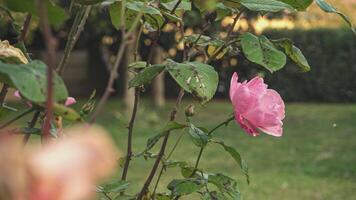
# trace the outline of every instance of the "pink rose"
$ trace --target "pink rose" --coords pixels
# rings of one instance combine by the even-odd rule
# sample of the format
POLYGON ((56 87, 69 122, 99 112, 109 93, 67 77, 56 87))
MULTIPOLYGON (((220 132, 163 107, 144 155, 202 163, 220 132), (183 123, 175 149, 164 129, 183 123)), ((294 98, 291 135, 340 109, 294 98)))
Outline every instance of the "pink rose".
POLYGON ((282 121, 285 117, 285 105, 280 95, 274 90, 270 89, 269 90, 262 77, 256 77, 248 82, 238 83, 238 75, 234 73, 231 80, 230 92, 230 96, 234 109, 235 119, 247 133, 253 136, 258 136, 260 131, 273 136, 279 137, 283 135, 282 121))

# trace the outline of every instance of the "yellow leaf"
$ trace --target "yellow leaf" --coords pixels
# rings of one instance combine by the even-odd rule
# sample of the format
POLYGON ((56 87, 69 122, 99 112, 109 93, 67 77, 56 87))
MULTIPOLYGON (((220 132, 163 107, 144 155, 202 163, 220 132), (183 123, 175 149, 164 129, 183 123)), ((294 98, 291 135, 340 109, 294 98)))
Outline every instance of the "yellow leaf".
POLYGON ((9 44, 10 43, 6 40, 2 41, 0 39, 0 60, 6 63, 13 64, 27 64, 28 62, 27 58, 25 56, 21 50, 9 44))

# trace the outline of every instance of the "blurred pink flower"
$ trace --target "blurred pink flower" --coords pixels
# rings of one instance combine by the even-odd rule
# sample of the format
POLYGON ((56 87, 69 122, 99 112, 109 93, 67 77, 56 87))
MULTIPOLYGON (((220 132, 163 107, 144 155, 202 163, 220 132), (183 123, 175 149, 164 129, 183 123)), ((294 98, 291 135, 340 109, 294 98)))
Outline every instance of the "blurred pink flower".
POLYGON ((72 105, 76 103, 76 99, 72 97, 68 97, 65 102, 65 106, 67 106, 67 107, 72 105))
POLYGON ((279 137, 283 135, 282 121, 285 117, 285 105, 280 95, 274 90, 270 89, 269 90, 262 77, 256 77, 248 82, 238 83, 238 75, 234 73, 231 80, 230 91, 230 96, 234 109, 235 119, 246 132, 253 136, 258 136, 260 131, 273 136, 279 137))
POLYGON ((114 144, 103 130, 95 127, 90 127, 83 126, 66 130, 67 137, 58 140, 54 140, 42 147, 38 146, 34 149, 23 148, 20 138, 13 135, 8 138, 0 137, 0 199, 17 200, 81 200, 92 199, 95 195, 95 185, 112 174, 116 168, 119 155, 114 144))

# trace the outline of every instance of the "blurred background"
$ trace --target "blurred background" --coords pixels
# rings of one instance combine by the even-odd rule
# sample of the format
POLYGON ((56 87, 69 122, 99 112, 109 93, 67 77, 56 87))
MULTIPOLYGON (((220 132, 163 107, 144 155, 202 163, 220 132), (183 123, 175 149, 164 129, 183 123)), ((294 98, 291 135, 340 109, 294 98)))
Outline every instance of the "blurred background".
MULTIPOLYGON (((196 105, 196 115, 194 119, 199 126, 211 128, 217 123, 227 118, 233 109, 228 99, 228 92, 231 74, 236 71, 243 81, 258 75, 263 76, 270 87, 278 91, 287 103, 284 137, 274 138, 264 135, 258 138, 253 138, 242 132, 238 125, 234 123, 218 131, 219 137, 224 137, 229 144, 238 148, 250 167, 251 185, 247 184, 235 163, 217 146, 210 146, 203 156, 202 166, 212 171, 223 171, 233 174, 240 184, 241 191, 246 199, 297 200, 301 199, 320 200, 356 200, 356 37, 338 16, 322 12, 316 5, 312 5, 306 12, 296 14, 290 13, 279 13, 264 16, 248 13, 234 26, 234 31, 251 31, 257 34, 266 34, 270 39, 291 38, 302 51, 308 60, 312 70, 307 73, 301 73, 295 65, 290 62, 281 70, 273 74, 245 59, 242 53, 237 52, 213 63, 220 76, 220 81, 216 97, 209 106, 202 106, 188 97, 183 101, 183 108, 193 101, 196 105)), ((76 107, 80 107, 95 89, 99 97, 105 88, 109 72, 114 60, 119 43, 119 33, 111 24, 108 12, 106 8, 93 10, 83 33, 71 57, 64 75, 64 79, 72 96, 80 100, 76 107)), ((135 136, 135 153, 145 148, 147 138, 155 134, 166 120, 174 99, 179 89, 170 77, 161 73, 147 89, 140 105, 135 136)), ((133 76, 126 68, 132 61, 133 47, 128 47, 120 67, 119 77, 115 84, 116 92, 97 121, 112 134, 120 149, 124 150, 127 132, 126 128, 133 101, 134 92, 126 89, 129 81, 133 76)), ((204 19, 192 10, 184 16, 186 28, 185 35, 203 32, 212 36, 222 38, 226 37, 226 32, 233 20, 228 17, 211 25, 209 29, 204 28, 210 17, 214 22, 214 13, 204 19)), ((168 24, 164 29, 164 33, 159 46, 155 50, 154 62, 161 63, 167 58, 181 60, 182 53, 181 35, 177 33, 176 24, 168 24)), ((26 42, 32 57, 44 59, 44 43, 38 29, 38 19, 34 19, 31 24, 31 32, 26 42)), ((145 179, 152 162, 139 159, 133 161, 132 169, 129 173, 129 179, 133 181, 131 189, 136 191, 139 183, 145 179)), ((174 155, 174 159, 187 161, 193 163, 199 150, 186 139, 174 155)), ((356 22, 356 0, 328 0, 349 17, 352 22, 356 22)), ((58 62, 61 57, 72 20, 63 25, 53 27, 57 40, 58 48, 58 62)), ((140 43, 140 56, 145 59, 152 43, 152 36, 149 30, 144 30, 140 43)), ((0 22, 0 39, 9 39, 14 38, 7 22, 0 22)), ((164 175, 163 181, 167 181, 179 172, 170 168, 164 175)), ((23 15, 19 14, 14 16, 23 20, 23 15)), ((203 58, 198 55, 194 59, 198 60, 203 58)), ((179 119, 184 120, 182 112, 179 119)), ((166 190, 163 184, 160 190, 166 190)), ((64 6, 69 1, 62 1, 64 6)), ((179 137, 180 132, 172 137, 179 137)))

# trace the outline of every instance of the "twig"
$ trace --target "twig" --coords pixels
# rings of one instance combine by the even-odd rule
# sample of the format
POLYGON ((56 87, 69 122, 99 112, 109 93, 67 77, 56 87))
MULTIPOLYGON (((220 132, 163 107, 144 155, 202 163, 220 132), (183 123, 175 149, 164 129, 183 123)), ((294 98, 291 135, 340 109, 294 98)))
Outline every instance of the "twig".
POLYGON ((139 98, 140 93, 139 88, 135 88, 135 92, 134 103, 132 114, 129 124, 128 129, 128 138, 127 151, 125 163, 122 175, 121 180, 126 180, 130 162, 132 157, 132 146, 133 130, 137 112, 138 108, 139 98))
MULTIPOLYGON (((156 174, 159 164, 160 163, 165 151, 169 137, 170 133, 170 131, 168 131, 163 140, 161 147, 154 164, 151 171, 144 184, 141 190, 136 199, 138 200, 142 200, 143 197, 146 193, 148 189, 148 188, 152 181, 155 174, 156 174)), ((174 121, 184 95, 184 90, 181 88, 178 96, 176 102, 175 106, 171 112, 170 117, 170 121, 174 121)))
POLYGON ((46 112, 46 116, 43 127, 42 132, 42 141, 49 139, 51 137, 50 134, 51 123, 53 115, 53 67, 55 62, 56 50, 56 40, 52 33, 51 28, 49 22, 48 15, 44 0, 37 0, 37 4, 40 22, 40 28, 46 43, 46 50, 48 55, 47 78, 47 91, 46 112))
POLYGON ((228 34, 225 41, 223 45, 218 48, 211 57, 209 57, 206 63, 209 64, 226 48, 230 41, 229 41, 234 29, 234 28, 239 20, 243 13, 243 11, 240 11, 235 17, 232 25, 228 31, 228 34))
MULTIPOLYGON (((157 46, 162 32, 162 30, 164 27, 164 26, 168 24, 169 20, 167 17, 164 20, 164 21, 160 27, 158 28, 158 32, 156 38, 155 36, 155 41, 154 39, 150 48, 149 54, 147 58, 147 63, 150 63, 153 58, 153 53, 154 53, 153 49, 157 46)), ((181 4, 182 0, 179 0, 175 5, 171 11, 170 14, 174 14, 176 10, 179 6, 181 4)))
POLYGON ((9 87, 9 85, 5 83, 4 83, 0 93, 0 106, 2 107, 6 97, 9 87))
POLYGON ((34 111, 34 108, 31 108, 26 110, 20 114, 16 116, 12 119, 11 119, 7 122, 0 126, 0 130, 1 129, 5 128, 10 125, 14 122, 20 119, 30 113, 34 111))
POLYGON ((85 6, 81 8, 81 9, 76 15, 68 37, 68 41, 67 41, 65 49, 64 54, 56 70, 59 75, 61 75, 62 74, 64 70, 69 57, 83 30, 90 12, 91 8, 91 6, 85 6))
MULTIPOLYGON (((167 160, 172 156, 178 145, 183 137, 185 133, 184 131, 181 131, 181 133, 178 138, 171 150, 168 154, 166 158, 165 159, 167 160)), ((164 171, 164 166, 161 167, 161 168, 155 184, 154 188, 152 192, 152 196, 154 200, 156 192, 156 191, 161 178, 164 171)))
POLYGON ((22 28, 21 33, 18 39, 18 42, 24 42, 25 39, 28 32, 29 26, 32 18, 32 14, 28 13, 26 17, 22 28))
MULTIPOLYGON (((219 124, 208 132, 208 136, 211 136, 213 132, 214 132, 221 127, 224 126, 228 125, 229 122, 235 119, 235 118, 236 117, 232 116, 221 123, 219 124)), ((205 148, 205 146, 201 147, 201 148, 197 158, 193 171, 191 175, 192 176, 193 176, 198 168, 201 158, 205 148)))
POLYGON ((118 76, 118 72, 117 72, 121 62, 127 43, 127 41, 125 41, 125 30, 123 27, 121 30, 121 43, 118 51, 116 57, 115 63, 110 72, 110 76, 104 93, 99 102, 96 109, 92 115, 89 121, 90 124, 93 124, 95 122, 98 115, 101 111, 104 105, 107 101, 111 94, 114 90, 113 86, 115 81, 118 76))

